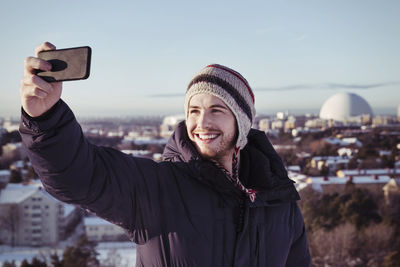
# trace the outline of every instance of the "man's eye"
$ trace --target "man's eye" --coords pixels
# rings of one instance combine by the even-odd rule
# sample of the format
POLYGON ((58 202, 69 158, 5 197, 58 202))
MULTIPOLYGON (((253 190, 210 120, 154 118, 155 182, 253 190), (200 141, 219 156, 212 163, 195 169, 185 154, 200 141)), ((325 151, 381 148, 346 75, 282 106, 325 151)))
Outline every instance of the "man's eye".
POLYGON ((212 109, 212 111, 211 109, 212 113, 218 113, 223 112, 221 110, 217 109, 212 109))
POLYGON ((189 114, 196 114, 200 111, 194 109, 193 110, 189 110, 189 114))

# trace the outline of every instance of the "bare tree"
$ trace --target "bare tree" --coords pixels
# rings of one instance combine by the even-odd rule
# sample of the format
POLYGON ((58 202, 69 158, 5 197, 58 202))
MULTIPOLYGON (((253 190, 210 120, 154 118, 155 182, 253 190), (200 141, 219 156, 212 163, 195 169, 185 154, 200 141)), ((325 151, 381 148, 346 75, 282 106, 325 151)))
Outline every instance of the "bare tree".
POLYGON ((16 237, 18 228, 19 220, 19 216, 18 205, 16 204, 6 204, 1 207, 2 211, 0 217, 0 228, 8 231, 10 236, 11 236, 11 246, 15 246, 16 244, 16 237))
POLYGON ((391 240, 394 232, 391 226, 384 224, 373 224, 360 231, 353 224, 347 223, 338 226, 330 231, 320 229, 309 235, 310 247, 314 266, 381 266, 385 256, 391 251, 392 244, 391 240))
POLYGON ((122 265, 121 261, 122 261, 121 255, 119 254, 118 253, 116 249, 112 249, 107 253, 107 257, 101 264, 102 267, 117 267, 122 265))
POLYGON ((356 234, 356 230, 354 226, 350 224, 345 224, 337 227, 330 231, 320 229, 312 233, 310 240, 310 248, 313 260, 313 266, 324 266, 327 264, 330 266, 347 266, 347 262, 350 256, 350 251, 352 240, 355 234, 356 234))

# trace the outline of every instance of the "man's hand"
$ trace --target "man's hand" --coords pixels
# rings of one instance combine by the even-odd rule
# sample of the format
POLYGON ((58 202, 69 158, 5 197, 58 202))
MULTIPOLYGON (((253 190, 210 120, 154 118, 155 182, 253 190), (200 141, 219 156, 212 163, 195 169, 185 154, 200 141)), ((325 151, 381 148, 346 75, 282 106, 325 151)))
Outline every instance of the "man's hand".
POLYGON ((44 60, 37 58, 39 52, 57 49, 54 45, 48 42, 46 42, 35 48, 35 57, 28 57, 25 59, 24 70, 24 76, 21 82, 20 94, 22 106, 25 112, 32 117, 38 117, 53 107, 53 105, 57 103, 61 96, 62 88, 62 82, 58 82, 48 83, 38 76, 36 75, 36 71, 39 70, 47 71, 51 70, 51 64, 44 60))

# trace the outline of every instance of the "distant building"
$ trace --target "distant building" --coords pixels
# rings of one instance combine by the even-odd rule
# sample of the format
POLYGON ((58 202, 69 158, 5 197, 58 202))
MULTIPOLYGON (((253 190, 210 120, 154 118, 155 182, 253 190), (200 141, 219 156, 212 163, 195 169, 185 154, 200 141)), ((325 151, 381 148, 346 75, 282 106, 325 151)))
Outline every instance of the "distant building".
POLYGON ((288 172, 299 173, 301 172, 301 167, 297 165, 290 165, 292 166, 287 166, 287 170, 288 172))
POLYGON ((337 152, 340 157, 347 157, 349 158, 355 155, 358 151, 358 149, 354 149, 345 147, 342 147, 338 149, 337 152))
POLYGON ((348 137, 350 138, 342 138, 342 145, 347 146, 354 145, 358 147, 362 147, 362 142, 360 142, 357 138, 353 137, 348 137))
POLYGON ((390 150, 379 150, 378 152, 380 157, 386 156, 390 156, 392 153, 392 151, 390 150))
POLYGON ((333 145, 342 146, 340 147, 351 146, 362 147, 362 143, 356 138, 352 137, 353 138, 341 138, 343 139, 335 138, 323 138, 323 141, 329 144, 333 145))
POLYGON ((271 129, 274 130, 284 129, 284 121, 282 120, 275 120, 271 122, 271 129))
POLYGON ((85 217, 84 222, 85 232, 88 240, 93 241, 113 241, 126 240, 127 238, 123 229, 116 225, 102 219, 98 217, 85 217))
POLYGON ((315 119, 310 119, 305 122, 305 127, 308 128, 324 128, 328 127, 328 121, 323 119, 317 118, 313 118, 315 119))
POLYGON ((10 158, 14 156, 20 158, 25 158, 26 156, 26 150, 23 148, 22 143, 9 143, 7 144, 2 146, 3 156, 4 157, 10 157, 10 158))
POLYGON ((139 138, 141 136, 140 133, 141 132, 135 131, 131 131, 126 135, 125 135, 121 141, 122 144, 130 144, 134 143, 135 139, 139 138))
POLYGON ((364 188, 369 190, 372 192, 380 194, 385 186, 391 179, 389 176, 382 176, 364 175, 366 176, 351 177, 345 178, 328 176, 326 177, 308 177, 305 183, 297 186, 299 191, 299 188, 303 189, 310 186, 315 190, 324 193, 340 193, 344 191, 346 187, 346 185, 350 183, 354 185, 359 188, 364 188))
POLYGON ((305 126, 306 118, 305 116, 296 116, 290 115, 287 119, 285 123, 285 129, 286 131, 295 129, 300 127, 304 127, 305 126))
POLYGON ((391 176, 400 175, 400 170, 392 169, 354 169, 352 170, 338 170, 336 174, 339 177, 348 177, 350 176, 355 177, 360 176, 371 175, 382 176, 380 175, 386 176, 384 175, 391 176))
POLYGON ((311 162, 311 166, 312 168, 316 168, 321 171, 324 167, 328 167, 330 171, 331 170, 335 170, 340 166, 338 165, 346 167, 350 160, 350 158, 346 158, 339 156, 316 156, 312 158, 311 162))
POLYGON ((165 138, 169 138, 172 134, 175 129, 175 128, 181 121, 185 120, 185 116, 186 115, 182 114, 181 115, 167 116, 164 118, 162 123, 160 127, 160 136, 165 138))
POLYGON ((10 165, 10 169, 14 169, 20 171, 26 170, 33 165, 31 163, 30 161, 19 160, 14 162, 10 165))
POLYGON ((297 121, 295 117, 293 116, 289 116, 285 122, 284 125, 285 132, 287 132, 296 128, 300 126, 297 121))
POLYGON ((271 123, 270 119, 266 118, 262 119, 261 118, 258 125, 258 129, 267 133, 271 128, 271 123))
POLYGON ((120 130, 116 131, 111 131, 107 132, 107 137, 124 137, 124 133, 125 135, 124 131, 120 130))
POLYGON ((276 117, 278 120, 286 120, 287 116, 288 116, 288 112, 277 112, 276 117))
POLYGON ((286 131, 284 132, 289 132, 296 128, 303 126, 304 126, 305 122, 305 117, 299 117, 299 118, 282 112, 278 112, 277 114, 277 118, 272 120, 269 118, 264 118, 259 120, 258 123, 258 129, 265 132, 269 134, 274 134, 271 132, 278 130, 278 134, 280 129, 286 131))
POLYGON ((367 125, 371 124, 372 120, 372 115, 370 114, 363 114, 363 116, 362 114, 360 118, 361 120, 361 124, 363 125, 367 125))
POLYGON ((0 170, 0 183, 7 184, 9 181, 11 173, 11 171, 7 169, 8 170, 0 170))
POLYGON ((167 138, 163 138, 145 137, 139 137, 134 140, 134 143, 137 145, 148 145, 152 144, 159 145, 163 145, 167 144, 168 140, 167 138))
POLYGON ((342 122, 346 124, 353 122, 360 124, 366 121, 368 117, 372 117, 373 113, 371 108, 367 101, 359 95, 352 93, 339 93, 332 96, 326 100, 321 108, 320 113, 320 118, 326 120, 331 120, 338 121, 342 122))
POLYGON ((158 136, 159 135, 159 131, 158 126, 142 126, 140 130, 141 130, 141 137, 148 138, 154 138, 158 136))
POLYGON ((383 187, 385 199, 387 204, 390 204, 393 197, 398 196, 396 197, 400 197, 400 178, 393 178, 383 187))
POLYGON ((3 128, 7 130, 9 132, 18 131, 19 129, 19 122, 12 122, 12 121, 8 119, 3 122, 3 128))
POLYGON ((278 138, 280 133, 280 130, 278 129, 270 129, 269 131, 268 129, 268 133, 267 131, 268 136, 272 136, 276 138, 278 138))
POLYGON ((322 132, 322 130, 317 128, 300 127, 296 127, 298 128, 292 130, 291 132, 293 137, 295 137, 299 136, 303 134, 314 133, 322 132))
POLYGON ((394 123, 395 122, 395 118, 392 117, 394 116, 390 116, 378 115, 380 116, 375 116, 372 121, 372 126, 383 126, 394 123))
POLYGON ((42 189, 41 183, 27 185, 19 184, 8 184, 4 189, 0 191, 0 240, 5 244, 20 246, 34 246, 53 245, 65 238, 66 231, 80 219, 80 211, 72 205, 65 204, 55 199, 42 189))

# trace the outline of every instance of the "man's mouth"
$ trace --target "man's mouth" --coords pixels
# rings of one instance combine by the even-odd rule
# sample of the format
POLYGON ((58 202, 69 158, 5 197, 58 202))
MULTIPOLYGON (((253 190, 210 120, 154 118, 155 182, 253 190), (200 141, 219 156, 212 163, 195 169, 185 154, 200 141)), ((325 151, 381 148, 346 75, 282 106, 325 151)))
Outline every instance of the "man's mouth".
POLYGON ((196 138, 200 139, 202 141, 211 141, 215 139, 220 135, 216 134, 195 134, 196 138))

